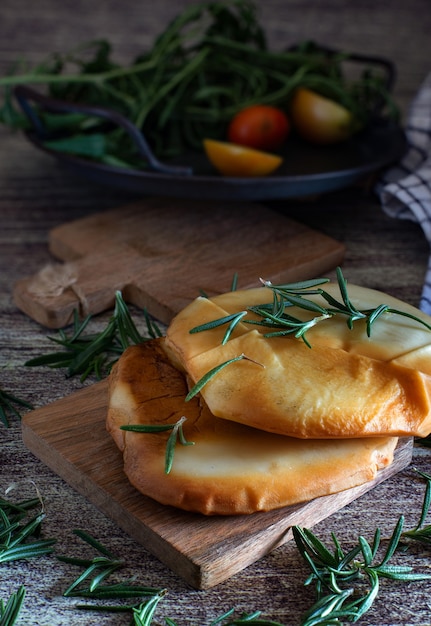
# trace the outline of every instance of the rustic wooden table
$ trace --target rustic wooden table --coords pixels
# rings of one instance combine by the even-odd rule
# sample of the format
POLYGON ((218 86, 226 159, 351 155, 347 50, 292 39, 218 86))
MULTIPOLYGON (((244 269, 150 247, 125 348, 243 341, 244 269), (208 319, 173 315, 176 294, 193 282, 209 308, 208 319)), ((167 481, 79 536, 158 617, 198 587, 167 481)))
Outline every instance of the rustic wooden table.
MULTIPOLYGON (((241 612, 261 609, 265 618, 291 625, 300 623, 301 616, 313 601, 312 591, 302 586, 308 573, 293 544, 287 543, 225 583, 207 591, 194 591, 39 461, 23 446, 19 420, 12 417, 9 428, 0 425, 0 492, 14 498, 33 497, 36 488, 45 498, 47 516, 43 527, 45 536, 58 538, 58 553, 72 555, 86 553, 71 531, 83 527, 127 562, 123 577, 135 575, 140 583, 169 590, 156 615, 159 622, 167 615, 180 624, 207 624, 232 606, 241 612)), ((25 367, 24 362, 52 348, 48 337, 54 334, 18 311, 12 300, 13 283, 49 263, 48 232, 57 225, 134 200, 131 194, 94 185, 74 176, 31 147, 22 136, 0 128, 0 388, 41 407, 82 387, 80 380, 65 377, 63 370, 25 367)), ((287 0, 268 0, 261 4, 262 18, 271 42, 276 46, 310 37, 327 44, 391 57, 398 68, 397 97, 404 112, 431 67, 431 12, 428 0, 413 0, 407 4, 399 0, 377 3, 336 0, 324 6, 316 0, 305 4, 287 0)), ((415 223, 394 221, 384 214, 377 198, 368 190, 359 187, 334 193, 309 201, 275 202, 274 207, 346 244, 344 270, 350 281, 384 290, 417 306, 429 251, 421 230, 415 223)), ((24 0, 2 0, 0 12, 0 75, 6 74, 12 62, 24 57, 36 62, 53 50, 67 50, 79 42, 107 36, 113 43, 120 59, 127 59, 149 44, 170 17, 191 2, 167 0, 139 3, 132 0, 99 2, 40 0, 37 4, 24 0)), ((78 571, 50 556, 29 561, 0 565, 0 599, 4 601, 23 584, 28 592, 19 623, 44 625, 127 624, 129 616, 79 612, 75 607, 76 601, 61 596, 78 571)), ((387 537, 401 513, 405 514, 408 528, 417 522, 425 487, 410 467, 315 527, 321 539, 329 540, 333 530, 347 547, 362 533, 370 539, 377 524, 387 537)), ((378 599, 360 623, 381 626, 430 624, 431 609, 428 583, 402 584, 383 584, 378 599)), ((422 571, 430 572, 429 550, 424 548, 400 557, 403 562, 413 562, 422 571)), ((417 445, 412 466, 429 472, 430 451, 417 445)), ((101 325, 110 314, 101 315, 101 325)))

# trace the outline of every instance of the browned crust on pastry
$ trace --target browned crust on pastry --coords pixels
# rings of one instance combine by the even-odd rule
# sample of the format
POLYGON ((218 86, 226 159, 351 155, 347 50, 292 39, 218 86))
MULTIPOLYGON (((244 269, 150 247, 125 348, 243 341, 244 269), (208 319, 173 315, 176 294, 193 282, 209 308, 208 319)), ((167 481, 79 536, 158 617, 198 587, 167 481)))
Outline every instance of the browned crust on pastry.
POLYGON ((187 384, 183 374, 169 361, 164 350, 164 338, 128 348, 114 368, 111 375, 107 428, 124 455, 124 470, 129 480, 139 491, 161 503, 208 515, 225 515, 246 514, 282 507, 352 487, 373 479, 378 469, 391 463, 397 439, 390 437, 343 441, 303 441, 268 433, 214 417, 198 396, 186 403, 187 384), (174 423, 183 416, 187 417, 183 430, 188 441, 194 441, 194 446, 176 446, 173 466, 170 475, 164 472, 166 433, 146 434, 120 431, 121 424, 149 424, 174 423))
MULTIPOLYGON (((198 298, 176 316, 167 330, 166 348, 172 361, 178 364, 196 382, 214 367, 241 355, 249 358, 236 362, 219 372, 202 390, 203 397, 214 415, 268 431, 300 438, 329 438, 379 436, 427 436, 431 430, 431 346, 431 333, 417 322, 405 317, 390 315, 376 323, 371 338, 367 336, 364 324, 357 321, 353 331, 349 330, 343 317, 328 320, 309 331, 310 348, 294 337, 266 338, 262 333, 267 329, 240 323, 227 343, 221 344, 226 328, 220 326, 198 333, 189 333, 194 327, 246 309, 249 305, 272 301, 270 290, 262 288, 218 296, 212 299, 198 298)), ((384 302, 430 322, 431 318, 416 309, 376 291, 350 286, 358 308, 372 307, 384 302)), ((292 315, 300 317, 305 312, 293 310, 292 315)))

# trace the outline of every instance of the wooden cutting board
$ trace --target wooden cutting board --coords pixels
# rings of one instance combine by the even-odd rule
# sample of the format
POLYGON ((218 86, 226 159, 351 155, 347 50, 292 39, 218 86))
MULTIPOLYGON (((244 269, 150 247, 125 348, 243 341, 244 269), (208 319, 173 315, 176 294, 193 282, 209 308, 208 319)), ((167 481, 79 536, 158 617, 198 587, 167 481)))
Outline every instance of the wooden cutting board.
POLYGON ((107 406, 107 381, 105 380, 46 406, 35 410, 24 416, 22 422, 23 442, 34 454, 75 489, 86 497, 130 535, 192 586, 199 589, 206 589, 218 584, 245 568, 291 538, 290 529, 294 524, 310 528, 407 466, 411 462, 413 438, 401 439, 395 453, 395 460, 391 466, 380 471, 376 479, 364 485, 302 504, 266 513, 228 517, 207 517, 164 506, 141 494, 132 487, 123 473, 122 456, 105 429, 107 406))
POLYGON ((64 327, 72 321, 74 309, 79 309, 82 315, 95 314, 113 307, 116 290, 121 290, 126 301, 147 310, 158 320, 167 324, 176 313, 203 291, 210 296, 230 290, 234 274, 238 273, 238 289, 259 286, 260 276, 276 283, 319 277, 343 261, 344 246, 331 238, 258 204, 215 202, 158 198, 147 198, 134 204, 94 215, 58 227, 49 232, 49 248, 54 257, 64 262, 48 269, 50 274, 42 272, 20 280, 14 287, 14 300, 17 306, 35 320, 50 328, 64 327))

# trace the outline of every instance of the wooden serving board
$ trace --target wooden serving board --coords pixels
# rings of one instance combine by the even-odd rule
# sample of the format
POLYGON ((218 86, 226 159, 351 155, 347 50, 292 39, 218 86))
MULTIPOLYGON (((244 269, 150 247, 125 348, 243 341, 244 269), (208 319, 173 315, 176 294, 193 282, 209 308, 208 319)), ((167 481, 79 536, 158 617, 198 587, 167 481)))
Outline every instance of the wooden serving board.
POLYGON ((54 267, 56 275, 42 285, 39 274, 21 279, 14 287, 14 300, 17 306, 35 320, 50 328, 64 327, 72 321, 74 309, 80 309, 82 314, 95 314, 113 307, 116 290, 121 290, 126 301, 146 309, 159 321, 169 323, 173 315, 203 291, 209 295, 230 291, 233 275, 238 273, 238 289, 259 286, 260 276, 275 283, 319 277, 343 261, 344 246, 331 238, 258 204, 231 203, 157 198, 147 198, 134 204, 94 215, 58 227, 49 232, 49 247, 53 256, 66 264, 54 267))
POLYGON ((266 513, 228 517, 207 517, 164 506, 141 494, 132 487, 123 473, 122 456, 105 429, 107 406, 107 379, 23 416, 22 424, 23 441, 29 450, 80 493, 86 497, 130 535, 192 586, 199 589, 209 588, 229 578, 291 538, 290 528, 294 525, 311 527, 406 467, 411 462, 413 439, 400 439, 392 466, 380 471, 376 479, 364 485, 305 503, 266 513))

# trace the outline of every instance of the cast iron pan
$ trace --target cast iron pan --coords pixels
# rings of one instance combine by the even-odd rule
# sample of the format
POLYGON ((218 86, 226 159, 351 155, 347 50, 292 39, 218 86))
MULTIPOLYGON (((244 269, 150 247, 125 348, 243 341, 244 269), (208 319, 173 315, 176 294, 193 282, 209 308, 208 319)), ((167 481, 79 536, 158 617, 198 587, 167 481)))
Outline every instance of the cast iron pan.
MULTIPOLYGON (((112 186, 145 195, 157 195, 193 198, 227 200, 267 200, 299 197, 325 193, 350 186, 363 180, 368 176, 399 160, 406 150, 407 144, 403 129, 397 124, 388 122, 377 115, 372 123, 363 131, 344 143, 328 146, 318 146, 312 145, 291 134, 282 150, 283 162, 279 169, 267 177, 243 178, 221 176, 211 165, 203 152, 185 154, 175 162, 161 162, 155 157, 141 132, 125 117, 111 110, 55 100, 41 94, 26 86, 17 86, 14 95, 31 122, 32 129, 25 133, 29 140, 38 148, 53 156, 58 162, 74 170, 79 174, 100 184, 112 186), (45 144, 47 136, 37 111, 42 110, 59 113, 77 112, 100 117, 110 123, 122 127, 134 141, 137 149, 149 165, 145 170, 121 168, 103 164, 81 157, 50 149, 45 144)), ((376 61, 385 67, 387 74, 387 87, 391 89, 394 78, 394 69, 391 63, 383 59, 372 59, 358 55, 358 60, 376 61)))

